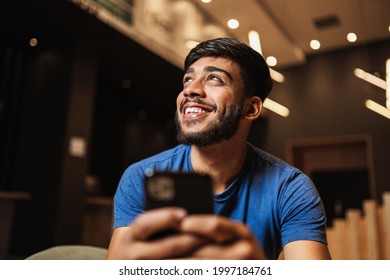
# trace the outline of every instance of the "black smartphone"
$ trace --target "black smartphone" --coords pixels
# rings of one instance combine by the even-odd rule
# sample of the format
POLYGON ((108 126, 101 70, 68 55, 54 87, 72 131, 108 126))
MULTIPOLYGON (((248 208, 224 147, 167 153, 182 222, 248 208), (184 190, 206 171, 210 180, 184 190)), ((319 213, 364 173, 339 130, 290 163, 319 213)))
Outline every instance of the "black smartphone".
POLYGON ((211 178, 207 175, 201 175, 194 173, 180 173, 160 172, 156 172, 145 176, 146 210, 170 206, 175 206, 185 208, 189 214, 210 214, 214 213, 214 207, 211 178))
MULTIPOLYGON (((187 210, 189 214, 210 214, 214 213, 214 208, 211 178, 207 175, 201 175, 194 173, 182 173, 156 172, 155 173, 146 175, 145 180, 146 210, 154 209, 162 207, 174 206, 183 208, 187 210)), ((157 233, 148 238, 151 240, 162 238, 176 233, 174 229, 169 229, 157 233)))

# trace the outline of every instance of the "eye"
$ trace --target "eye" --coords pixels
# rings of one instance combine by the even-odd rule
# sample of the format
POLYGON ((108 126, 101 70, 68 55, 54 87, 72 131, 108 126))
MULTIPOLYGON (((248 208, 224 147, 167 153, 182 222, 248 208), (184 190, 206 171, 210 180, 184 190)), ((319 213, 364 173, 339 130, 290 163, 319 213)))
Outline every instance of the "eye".
POLYGON ((183 83, 184 84, 185 84, 192 81, 193 80, 192 77, 188 76, 186 76, 185 78, 184 76, 183 83))
POLYGON ((207 80, 210 81, 221 83, 223 83, 223 80, 217 75, 212 74, 208 76, 207 80))

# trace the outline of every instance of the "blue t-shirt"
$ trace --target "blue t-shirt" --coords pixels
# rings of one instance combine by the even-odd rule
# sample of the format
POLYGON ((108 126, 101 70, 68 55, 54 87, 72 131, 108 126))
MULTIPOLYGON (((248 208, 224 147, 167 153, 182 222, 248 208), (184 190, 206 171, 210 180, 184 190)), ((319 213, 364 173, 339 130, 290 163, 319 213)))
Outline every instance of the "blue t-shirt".
MULTIPOLYGON (((259 149, 248 143, 248 154, 242 170, 235 180, 224 192, 214 195, 215 213, 246 224, 252 231, 257 238, 268 258, 276 259, 284 246, 290 242, 298 240, 311 240, 326 243, 326 220, 324 208, 318 192, 310 179, 299 170, 289 165, 285 162, 259 149)), ((138 215, 144 211, 144 175, 147 170, 178 172, 194 172, 191 163, 190 156, 191 146, 179 145, 171 149, 133 164, 126 169, 121 179, 114 198, 114 228, 129 225, 138 215)))

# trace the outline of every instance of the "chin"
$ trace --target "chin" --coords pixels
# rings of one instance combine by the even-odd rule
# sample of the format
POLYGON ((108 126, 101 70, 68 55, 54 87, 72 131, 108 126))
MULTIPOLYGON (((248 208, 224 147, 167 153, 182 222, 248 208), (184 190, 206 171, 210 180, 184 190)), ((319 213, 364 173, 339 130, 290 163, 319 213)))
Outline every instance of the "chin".
POLYGON ((184 122, 181 127, 182 127, 182 129, 183 133, 188 134, 200 133, 206 130, 207 126, 208 128, 207 124, 203 124, 195 123, 184 122))

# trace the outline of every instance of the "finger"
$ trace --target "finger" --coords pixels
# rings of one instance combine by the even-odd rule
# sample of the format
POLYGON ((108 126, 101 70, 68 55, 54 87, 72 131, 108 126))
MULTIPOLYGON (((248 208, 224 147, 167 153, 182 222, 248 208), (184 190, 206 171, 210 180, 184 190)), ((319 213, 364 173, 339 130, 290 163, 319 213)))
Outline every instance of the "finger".
POLYGON ((137 240, 146 240, 154 234, 158 232, 163 231, 169 229, 178 228, 180 223, 187 214, 187 213, 184 209, 171 207, 166 207, 147 211, 141 215, 135 220, 131 226, 133 229, 132 231, 133 235, 132 237, 137 240))
POLYGON ((189 234, 176 234, 174 235, 168 236, 157 240, 144 242, 138 242, 131 247, 130 259, 170 259, 188 256, 190 255, 197 249, 207 242, 204 238, 199 237, 189 234))
POLYGON ((225 243, 232 242, 239 239, 251 239, 252 235, 249 229, 245 225, 231 220, 227 218, 213 215, 191 215, 184 218, 180 226, 181 232, 186 232, 203 236, 207 237, 213 240, 218 243, 225 243))
POLYGON ((261 249, 258 245, 247 240, 240 240, 230 244, 220 245, 222 244, 207 244, 203 246, 194 252, 191 256, 191 258, 196 259, 232 259, 239 260, 262 259, 266 259, 265 255, 261 249))

